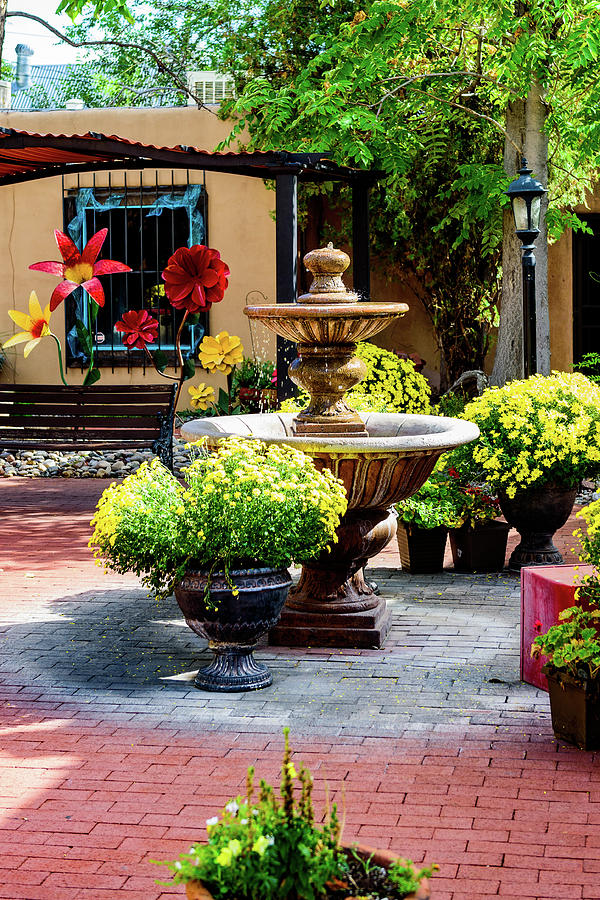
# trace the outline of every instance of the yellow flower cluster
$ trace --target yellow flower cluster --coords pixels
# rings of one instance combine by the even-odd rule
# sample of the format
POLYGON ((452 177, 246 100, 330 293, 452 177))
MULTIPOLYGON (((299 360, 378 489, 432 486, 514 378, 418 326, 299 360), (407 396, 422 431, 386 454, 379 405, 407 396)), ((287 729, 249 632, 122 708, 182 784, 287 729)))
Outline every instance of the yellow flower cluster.
MULTIPOLYGON (((431 414, 431 390, 426 378, 416 371, 413 362, 367 342, 358 342, 356 355, 366 363, 367 375, 355 388, 347 392, 345 399, 350 407, 359 412, 399 412, 415 414, 431 414)), ((303 391, 298 398, 287 400, 281 404, 281 411, 296 413, 308 406, 309 396, 303 391)))
POLYGON ((89 544, 97 558, 102 558, 108 567, 120 572, 134 571, 160 596, 167 594, 190 560, 202 566, 229 569, 232 564, 286 566, 293 560, 302 562, 314 556, 336 539, 336 529, 347 507, 345 488, 329 470, 318 472, 311 458, 293 448, 237 438, 218 441, 217 450, 209 451, 205 445, 192 445, 193 460, 185 473, 186 486, 182 485, 158 460, 143 465, 119 485, 113 484, 103 493, 91 523, 95 530, 89 544))
POLYGON ((184 496, 188 503, 188 519, 198 523, 197 533, 206 544, 214 543, 213 557, 262 560, 274 558, 300 559, 317 552, 336 538, 335 531, 348 504, 342 483, 328 470, 317 471, 311 458, 291 447, 238 438, 230 438, 220 442, 214 453, 201 452, 186 470, 185 476, 189 486, 184 496))
POLYGON ((412 361, 398 357, 395 353, 385 350, 369 342, 360 342, 357 347, 357 356, 363 360, 367 367, 367 375, 358 386, 358 390, 361 394, 374 395, 386 404, 386 411, 416 414, 427 414, 431 412, 431 389, 425 377, 416 371, 412 361))
POLYGON ((488 483, 512 498, 521 490, 551 482, 574 486, 584 477, 600 470, 600 389, 581 374, 553 372, 551 376, 536 375, 526 380, 510 382, 501 388, 490 388, 466 406, 463 417, 479 425, 481 436, 471 449, 474 464, 482 470, 488 483))

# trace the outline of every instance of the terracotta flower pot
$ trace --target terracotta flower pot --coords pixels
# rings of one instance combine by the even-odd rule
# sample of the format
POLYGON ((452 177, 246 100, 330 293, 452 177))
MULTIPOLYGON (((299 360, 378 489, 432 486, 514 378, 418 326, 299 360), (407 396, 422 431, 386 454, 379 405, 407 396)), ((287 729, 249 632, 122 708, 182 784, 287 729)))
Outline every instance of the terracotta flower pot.
POLYGON ((600 750, 600 680, 580 680, 565 672, 557 670, 548 663, 542 669, 547 678, 553 729, 555 736, 584 750, 600 750))
POLYGON ((514 498, 510 498, 500 490, 498 495, 502 512, 508 523, 520 533, 522 539, 510 557, 508 568, 517 572, 524 566, 563 564, 563 558, 551 539, 555 532, 563 526, 570 516, 578 489, 551 483, 542 486, 518 492, 514 498))
MULTIPOLYGON (((372 865, 381 866, 387 869, 394 862, 398 859, 397 855, 385 850, 378 850, 370 848, 364 845, 352 845, 354 850, 364 859, 372 857, 372 865)), ((187 900, 214 900, 213 895, 199 882, 194 881, 185 883, 187 900)), ((417 891, 406 896, 404 900, 430 900, 431 894, 428 880, 423 878, 417 891)), ((349 851, 349 847, 344 848, 349 851)))
POLYGON ((224 572, 215 572, 209 577, 207 570, 190 568, 175 589, 175 597, 188 625, 196 634, 207 639, 215 655, 213 663, 198 672, 195 683, 200 689, 223 692, 234 692, 258 689, 272 684, 272 675, 266 666, 253 658, 253 651, 259 639, 271 629, 278 621, 292 581, 286 568, 260 568, 231 570, 227 577, 224 572), (207 583, 210 583, 209 596, 212 605, 208 606, 205 599, 207 583))
POLYGON ((403 571, 413 574, 426 574, 442 571, 448 529, 444 526, 428 529, 418 528, 411 524, 398 520, 397 527, 397 537, 401 563, 403 571))
POLYGON ((508 534, 510 527, 507 523, 492 520, 472 526, 464 525, 456 529, 450 529, 449 535, 455 571, 472 572, 501 571, 504 567, 508 534))

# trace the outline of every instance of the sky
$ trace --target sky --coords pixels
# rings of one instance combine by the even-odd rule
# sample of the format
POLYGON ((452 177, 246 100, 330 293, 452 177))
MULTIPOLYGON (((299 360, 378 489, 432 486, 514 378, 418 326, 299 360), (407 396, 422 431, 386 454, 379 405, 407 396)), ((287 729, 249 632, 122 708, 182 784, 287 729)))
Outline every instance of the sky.
MULTIPOLYGON (((29 61, 33 64, 67 63, 76 61, 77 55, 76 49, 58 41, 53 34, 33 21, 18 17, 12 17, 7 19, 3 54, 7 62, 14 63, 16 59, 15 48, 18 43, 28 44, 35 53, 29 61)), ((8 0, 8 11, 12 12, 20 10, 40 16, 61 31, 72 22, 64 13, 57 17, 54 12, 61 0, 8 0)))

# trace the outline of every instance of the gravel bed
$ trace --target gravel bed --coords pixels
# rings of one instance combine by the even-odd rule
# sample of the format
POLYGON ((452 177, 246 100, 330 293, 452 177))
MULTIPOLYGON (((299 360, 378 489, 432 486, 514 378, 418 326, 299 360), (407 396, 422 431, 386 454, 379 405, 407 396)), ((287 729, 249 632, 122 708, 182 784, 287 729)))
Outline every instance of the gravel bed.
MULTIPOLYGON (((95 451, 84 451, 74 452, 58 451, 26 450, 24 451, 0 451, 0 477, 72 477, 121 478, 136 470, 141 462, 151 460, 154 455, 150 450, 101 452, 95 451)), ((576 505, 586 505, 600 498, 599 484, 592 481, 583 481, 576 498, 576 505)), ((185 447, 186 442, 178 438, 173 439, 175 473, 180 473, 182 469, 189 464, 189 454, 185 447)))
MULTIPOLYGON (((142 462, 152 459, 154 455, 150 450, 101 452, 95 451, 81 451, 75 452, 61 451, 25 450, 23 451, 0 451, 0 477, 50 477, 54 476, 80 478, 120 478, 136 470, 142 462)), ((174 465, 176 474, 189 463, 189 455, 185 448, 185 442, 175 437, 174 444, 174 465)))

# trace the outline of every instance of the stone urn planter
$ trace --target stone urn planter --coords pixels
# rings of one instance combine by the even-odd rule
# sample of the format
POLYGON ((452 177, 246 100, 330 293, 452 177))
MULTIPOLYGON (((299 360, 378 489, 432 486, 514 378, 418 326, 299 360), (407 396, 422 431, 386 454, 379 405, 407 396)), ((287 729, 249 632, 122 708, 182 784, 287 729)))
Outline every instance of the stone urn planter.
POLYGON ((458 528, 449 530, 450 543, 455 570, 462 572, 480 572, 501 571, 504 567, 508 534, 511 526, 506 523, 495 520, 490 520, 471 526, 466 524, 458 528))
POLYGON ((566 523, 572 510, 578 489, 552 483, 519 492, 512 499, 500 490, 498 495, 502 512, 508 523, 520 533, 521 540, 510 557, 508 568, 513 571, 519 571, 523 566, 552 565, 562 564, 564 559, 552 541, 554 533, 566 523))
POLYGON ((420 528, 411 523, 406 523, 399 520, 397 524, 397 538, 402 570, 412 574, 427 574, 442 571, 448 530, 444 525, 428 529, 420 528))
MULTIPOLYGON (((375 850, 363 845, 353 845, 352 849, 363 859, 369 859, 371 867, 381 867, 387 869, 398 857, 394 854, 385 850, 375 850)), ((187 900, 214 900, 213 894, 204 887, 201 882, 194 881, 185 883, 187 900)), ((425 878, 421 881, 418 891, 405 895, 405 900, 430 900, 431 894, 429 883, 429 879, 425 878)), ((331 894, 332 900, 336 897, 342 898, 344 895, 339 890, 331 894)), ((345 847, 346 852, 350 854, 350 847, 345 847)))
POLYGON ((559 670, 547 663, 542 670, 547 677, 553 730, 556 737, 587 751, 600 749, 600 682, 596 679, 577 679, 567 672, 559 670))
POLYGON ((209 648, 214 652, 214 659, 208 666, 200 670, 195 679, 195 686, 208 691, 235 692, 259 689, 272 684, 272 675, 266 666, 254 660, 253 651, 259 639, 271 629, 278 621, 292 581, 286 568, 260 568, 232 569, 227 577, 223 571, 208 574, 207 569, 189 568, 175 588, 175 597, 188 625, 195 633, 209 641, 209 648))

